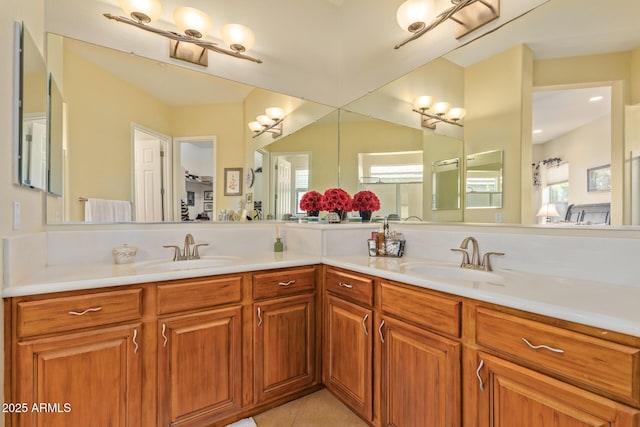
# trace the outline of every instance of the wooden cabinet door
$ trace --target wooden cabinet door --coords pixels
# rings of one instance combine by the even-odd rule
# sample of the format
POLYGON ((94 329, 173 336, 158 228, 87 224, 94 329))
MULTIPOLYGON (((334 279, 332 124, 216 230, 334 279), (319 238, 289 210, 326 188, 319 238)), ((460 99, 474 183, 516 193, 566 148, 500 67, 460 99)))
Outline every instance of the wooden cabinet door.
POLYGON ((142 376, 141 325, 129 325, 21 342, 17 344, 17 388, 16 392, 17 402, 28 405, 27 413, 17 414, 12 425, 17 426, 65 427, 72 426, 141 426, 141 384, 142 376))
POLYGON ((301 390, 316 382, 315 355, 315 323, 314 294, 307 294, 294 297, 282 298, 254 304, 254 340, 254 365, 256 404, 301 390))
POLYGON ((477 358, 478 363, 476 392, 478 397, 478 427, 496 427, 516 426, 523 427, 615 427, 640 427, 640 411, 618 403, 547 376, 483 353, 478 353, 477 358))
POLYGON ((206 425, 217 418, 227 415, 241 408, 241 306, 233 307, 177 316, 158 320, 159 335, 158 340, 158 426, 206 425))
POLYGON ((341 299, 329 294, 326 301, 324 349, 323 357, 325 385, 352 408, 368 420, 372 420, 372 370, 373 366, 372 351, 372 311, 353 303, 341 299))
POLYGON ((378 331, 382 349, 381 389, 382 401, 381 407, 383 426, 408 427, 438 426, 443 427, 456 427, 460 425, 461 413, 460 404, 461 372, 461 344, 457 342, 386 317, 378 331))

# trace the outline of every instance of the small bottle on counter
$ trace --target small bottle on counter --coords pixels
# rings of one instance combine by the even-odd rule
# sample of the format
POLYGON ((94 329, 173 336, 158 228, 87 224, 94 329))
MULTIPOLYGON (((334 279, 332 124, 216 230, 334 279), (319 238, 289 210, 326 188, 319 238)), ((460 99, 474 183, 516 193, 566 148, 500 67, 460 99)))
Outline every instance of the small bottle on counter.
POLYGON ((274 243, 274 252, 283 252, 283 243, 280 237, 277 237, 275 242, 274 243))
POLYGON ((385 233, 380 231, 377 235, 377 243, 378 255, 384 256, 386 251, 385 246, 385 233))

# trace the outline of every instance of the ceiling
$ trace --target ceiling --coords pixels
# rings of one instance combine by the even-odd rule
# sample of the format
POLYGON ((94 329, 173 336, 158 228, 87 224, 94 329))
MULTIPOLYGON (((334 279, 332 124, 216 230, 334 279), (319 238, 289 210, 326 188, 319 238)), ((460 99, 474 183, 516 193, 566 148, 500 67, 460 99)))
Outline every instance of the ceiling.
MULTIPOLYGON (((407 35, 395 23, 395 11, 403 0, 249 0, 231 2, 223 0, 163 0, 163 14, 156 27, 173 30, 171 13, 174 8, 185 4, 205 10, 214 20, 213 40, 219 39, 215 33, 224 23, 237 22, 250 26, 256 33, 256 47, 249 53, 265 61, 259 65, 211 53, 209 67, 204 69, 167 58, 168 44, 157 36, 102 18, 102 13, 122 14, 115 0, 46 0, 45 29, 124 51, 132 51, 152 59, 136 66, 138 73, 119 71, 135 57, 121 58, 108 53, 108 49, 98 55, 85 49, 84 53, 117 75, 154 92, 154 85, 165 90, 157 97, 172 105, 191 103, 234 102, 244 98, 254 86, 337 106, 341 106, 395 79, 445 53, 448 60, 465 67, 502 51, 518 42, 529 45, 537 59, 627 50, 640 46, 640 32, 637 28, 637 18, 640 14, 640 2, 636 0, 607 0, 605 8, 601 0, 551 0, 514 22, 507 22, 547 0, 502 0, 500 21, 486 31, 501 27, 483 38, 481 33, 456 42, 447 28, 439 29, 396 51, 391 47, 407 35), (201 71, 195 81, 180 78, 185 68, 201 71), (211 82, 209 74, 229 78, 211 82), (167 67, 165 63, 173 63, 181 67, 167 67), (194 100, 192 93, 198 93, 199 99, 194 100)), ((579 91, 538 93, 534 98, 534 129, 543 128, 543 133, 534 135, 534 142, 543 142, 552 136, 567 132, 567 125, 602 115, 606 100, 600 103, 576 102, 575 97, 590 98, 579 91)), ((448 4, 443 0, 437 0, 443 10, 448 4)), ((80 53, 82 46, 73 46, 80 53)))

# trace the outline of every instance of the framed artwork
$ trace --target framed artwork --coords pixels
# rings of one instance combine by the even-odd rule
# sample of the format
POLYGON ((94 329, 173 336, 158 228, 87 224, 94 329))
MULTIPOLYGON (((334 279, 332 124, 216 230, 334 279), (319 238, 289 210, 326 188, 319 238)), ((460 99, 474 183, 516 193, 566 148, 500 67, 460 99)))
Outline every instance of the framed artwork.
POLYGON ((604 165, 598 167, 587 169, 587 192, 602 192, 611 190, 611 172, 610 165, 604 165))
POLYGON ((207 212, 211 212, 213 209, 213 203, 211 202, 205 202, 204 205, 204 211, 207 212))
POLYGON ((224 196, 242 196, 242 168, 224 168, 224 196))
POLYGON ((204 201, 213 200, 213 191, 204 191, 204 201))
POLYGON ((245 196, 245 203, 248 204, 252 204, 253 202, 253 193, 246 193, 245 196))

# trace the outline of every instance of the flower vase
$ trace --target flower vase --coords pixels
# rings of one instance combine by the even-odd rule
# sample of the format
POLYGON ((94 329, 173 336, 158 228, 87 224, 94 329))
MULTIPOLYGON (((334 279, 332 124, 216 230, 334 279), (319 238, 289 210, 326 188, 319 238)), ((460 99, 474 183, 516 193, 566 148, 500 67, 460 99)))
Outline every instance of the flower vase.
POLYGON ((371 220, 372 212, 371 210, 367 210, 361 211, 363 210, 359 211, 359 212, 362 222, 370 222, 371 220))
POLYGON ((343 209, 334 209, 334 211, 339 217, 341 222, 346 222, 347 216, 347 211, 343 209))
POLYGON ((307 216, 310 217, 318 217, 319 215, 319 210, 309 210, 311 211, 307 211, 307 216))

